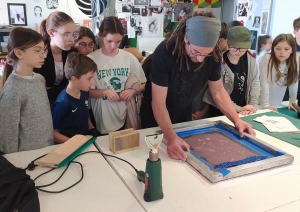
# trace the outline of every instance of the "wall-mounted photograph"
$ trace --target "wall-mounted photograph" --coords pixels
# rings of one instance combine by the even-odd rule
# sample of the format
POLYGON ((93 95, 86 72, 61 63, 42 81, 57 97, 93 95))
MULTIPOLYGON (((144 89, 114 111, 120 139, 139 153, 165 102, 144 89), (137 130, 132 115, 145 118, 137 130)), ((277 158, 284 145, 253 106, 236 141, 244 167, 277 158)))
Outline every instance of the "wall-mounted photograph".
POLYGON ((134 0, 134 5, 139 6, 148 6, 149 4, 149 0, 134 0))
POLYGON ((250 49, 252 50, 256 50, 257 36, 257 31, 255 30, 250 30, 251 34, 250 38, 251 44, 251 45, 250 49))
POLYGON ((268 27, 269 17, 269 12, 268 10, 264 10, 262 11, 261 20, 261 33, 259 34, 263 35, 267 34, 268 27))
POLYGON ((193 4, 187 3, 179 3, 175 5, 174 10, 174 17, 173 22, 179 22, 186 16, 192 13, 193 11, 193 4))
POLYGON ((133 7, 132 10, 132 14, 135 15, 140 15, 140 8, 138 7, 133 7))
POLYGON ((127 4, 122 4, 122 12, 131 12, 131 7, 127 4))
POLYGON ((26 6, 25 4, 9 3, 7 4, 8 10, 9 25, 22 26, 27 26, 26 8, 26 6))
POLYGON ((253 27, 258 28, 260 27, 260 16, 255 16, 253 24, 253 27))
POLYGON ((58 0, 46 0, 46 4, 48 9, 57 9, 59 5, 59 4, 58 0))

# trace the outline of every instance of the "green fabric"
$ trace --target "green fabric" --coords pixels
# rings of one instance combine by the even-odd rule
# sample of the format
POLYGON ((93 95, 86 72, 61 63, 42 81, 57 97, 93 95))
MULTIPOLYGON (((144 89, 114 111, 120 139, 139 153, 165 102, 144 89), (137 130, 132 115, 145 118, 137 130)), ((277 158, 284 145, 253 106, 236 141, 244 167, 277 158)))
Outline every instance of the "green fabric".
POLYGON ((278 108, 278 112, 280 112, 281 113, 292 117, 298 119, 297 111, 296 113, 294 110, 290 110, 286 107, 283 108, 278 108))
POLYGON ((262 132, 269 135, 291 144, 296 146, 299 147, 300 147, 300 134, 294 133, 270 132, 265 128, 263 124, 260 123, 252 120, 256 118, 256 117, 260 117, 264 115, 269 116, 284 117, 288 119, 290 121, 299 129, 300 129, 300 120, 284 114, 273 112, 265 112, 267 113, 263 113, 249 116, 243 117, 241 119, 247 122, 252 125, 253 128, 262 132))

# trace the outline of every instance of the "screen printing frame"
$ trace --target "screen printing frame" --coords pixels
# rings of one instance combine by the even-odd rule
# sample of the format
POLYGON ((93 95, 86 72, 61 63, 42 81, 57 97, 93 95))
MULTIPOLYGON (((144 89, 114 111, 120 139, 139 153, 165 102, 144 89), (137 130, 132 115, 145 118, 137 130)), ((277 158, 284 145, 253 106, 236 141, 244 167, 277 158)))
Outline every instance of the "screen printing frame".
MULTIPOLYGON (((258 147, 266 151, 274 156, 274 157, 254 162, 219 170, 213 169, 193 155, 193 154, 187 151, 187 162, 211 182, 214 183, 225 180, 264 170, 292 163, 294 160, 294 156, 287 153, 249 134, 244 133, 244 137, 258 147), (279 153, 279 156, 275 155, 279 153)), ((214 127, 215 126, 220 125, 227 130, 236 135, 239 135, 238 131, 232 126, 222 121, 213 121, 206 123, 202 124, 191 127, 186 127, 175 129, 176 133, 202 128, 214 127)), ((167 145, 166 139, 164 137, 163 142, 167 145)))

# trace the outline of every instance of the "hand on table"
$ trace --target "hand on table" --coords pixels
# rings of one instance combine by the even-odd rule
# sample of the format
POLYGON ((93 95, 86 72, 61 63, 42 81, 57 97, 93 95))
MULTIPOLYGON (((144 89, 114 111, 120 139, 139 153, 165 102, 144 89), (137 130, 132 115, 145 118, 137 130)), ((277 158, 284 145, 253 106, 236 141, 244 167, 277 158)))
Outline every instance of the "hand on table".
POLYGON ((187 156, 186 155, 182 148, 183 147, 184 147, 188 150, 186 151, 190 151, 190 148, 188 144, 183 140, 177 136, 172 141, 168 141, 167 147, 167 151, 170 158, 175 159, 181 160, 185 161, 187 156))
POLYGON ((251 135, 255 136, 256 134, 256 132, 255 132, 250 124, 241 120, 240 118, 238 121, 234 123, 235 125, 235 127, 238 131, 240 136, 243 137, 243 133, 246 132, 251 135))
POLYGON ((295 111, 296 113, 297 111, 293 105, 291 103, 290 105, 289 103, 288 108, 290 111, 291 109, 295 111))
POLYGON ((277 108, 270 106, 265 107, 263 108, 266 109, 273 110, 274 112, 278 112, 277 108))
POLYGON ((250 115, 256 112, 257 110, 257 108, 253 105, 246 105, 243 107, 242 108, 240 112, 241 115, 250 115))

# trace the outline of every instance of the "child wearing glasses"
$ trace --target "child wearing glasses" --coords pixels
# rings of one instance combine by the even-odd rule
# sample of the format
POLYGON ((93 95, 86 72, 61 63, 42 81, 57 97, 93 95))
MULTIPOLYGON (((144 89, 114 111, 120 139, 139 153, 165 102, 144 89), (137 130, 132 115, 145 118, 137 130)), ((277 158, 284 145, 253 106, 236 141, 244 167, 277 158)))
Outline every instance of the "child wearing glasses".
POLYGON ((3 77, 3 89, 0 95, 0 152, 9 153, 36 149, 48 146, 53 144, 53 133, 51 113, 46 91, 44 78, 39 74, 33 72, 33 68, 39 68, 43 65, 46 56, 45 45, 42 36, 37 32, 28 28, 17 27, 13 29, 10 34, 7 46, 9 51, 3 77))
POLYGON ((276 107, 280 106, 287 87, 289 88, 289 104, 288 108, 295 110, 291 103, 296 103, 298 84, 299 58, 300 57, 296 57, 296 45, 295 40, 291 34, 280 34, 274 39, 272 44, 271 53, 264 56, 261 60, 259 65, 261 73, 260 80, 261 89, 260 96, 261 104, 263 108, 272 110, 277 111, 276 107))
POLYGON ((48 48, 48 52, 47 57, 43 66, 40 68, 33 69, 36 73, 40 73, 45 78, 48 97, 51 105, 54 103, 59 93, 67 86, 68 82, 65 76, 64 71, 64 67, 67 56, 69 52, 74 51, 70 49, 74 44, 74 40, 78 38, 78 33, 76 30, 75 24, 72 18, 68 14, 61 12, 57 11, 51 13, 48 17, 41 22, 40 29, 42 35, 48 48))
POLYGON ((144 90, 144 85, 141 85, 139 90, 131 89, 124 89, 124 86, 131 73, 140 80, 138 83, 144 84, 146 80, 144 73, 140 64, 136 58, 130 53, 118 48, 123 37, 124 33, 122 25, 120 21, 117 17, 110 16, 103 20, 99 29, 99 35, 102 45, 101 49, 95 51, 88 55, 97 65, 97 71, 94 76, 95 80, 95 88, 90 90, 91 103, 95 118, 97 127, 101 134, 107 134, 110 132, 119 130, 124 128, 127 114, 127 109, 125 101, 129 100, 135 94, 144 90))
POLYGON ((86 55, 87 55, 94 51, 95 44, 96 42, 95 37, 93 33, 89 28, 82 26, 81 26, 78 31, 79 35, 77 39, 75 41, 75 47, 79 53, 86 55))
MULTIPOLYGON (((235 108, 238 113, 245 115, 249 115, 256 112, 257 109, 258 99, 260 88, 255 58, 248 49, 251 45, 250 39, 251 33, 246 27, 242 26, 236 26, 228 29, 228 42, 229 50, 223 53, 221 70, 222 80, 225 89, 229 95, 235 108)), ((224 114, 217 108, 215 103, 211 97, 209 90, 207 90, 204 96, 203 100, 211 105, 209 112, 210 117, 220 116, 224 114)))
POLYGON ((69 81, 68 85, 59 95, 53 107, 52 114, 54 130, 54 138, 55 142, 60 143, 64 143, 70 138, 77 134, 97 136, 97 131, 94 127, 89 117, 88 102, 89 95, 89 91, 91 87, 94 83, 94 74, 97 70, 97 65, 88 57, 82 54, 75 52, 71 52, 73 53, 68 54, 65 67, 65 73, 66 77, 69 81))

